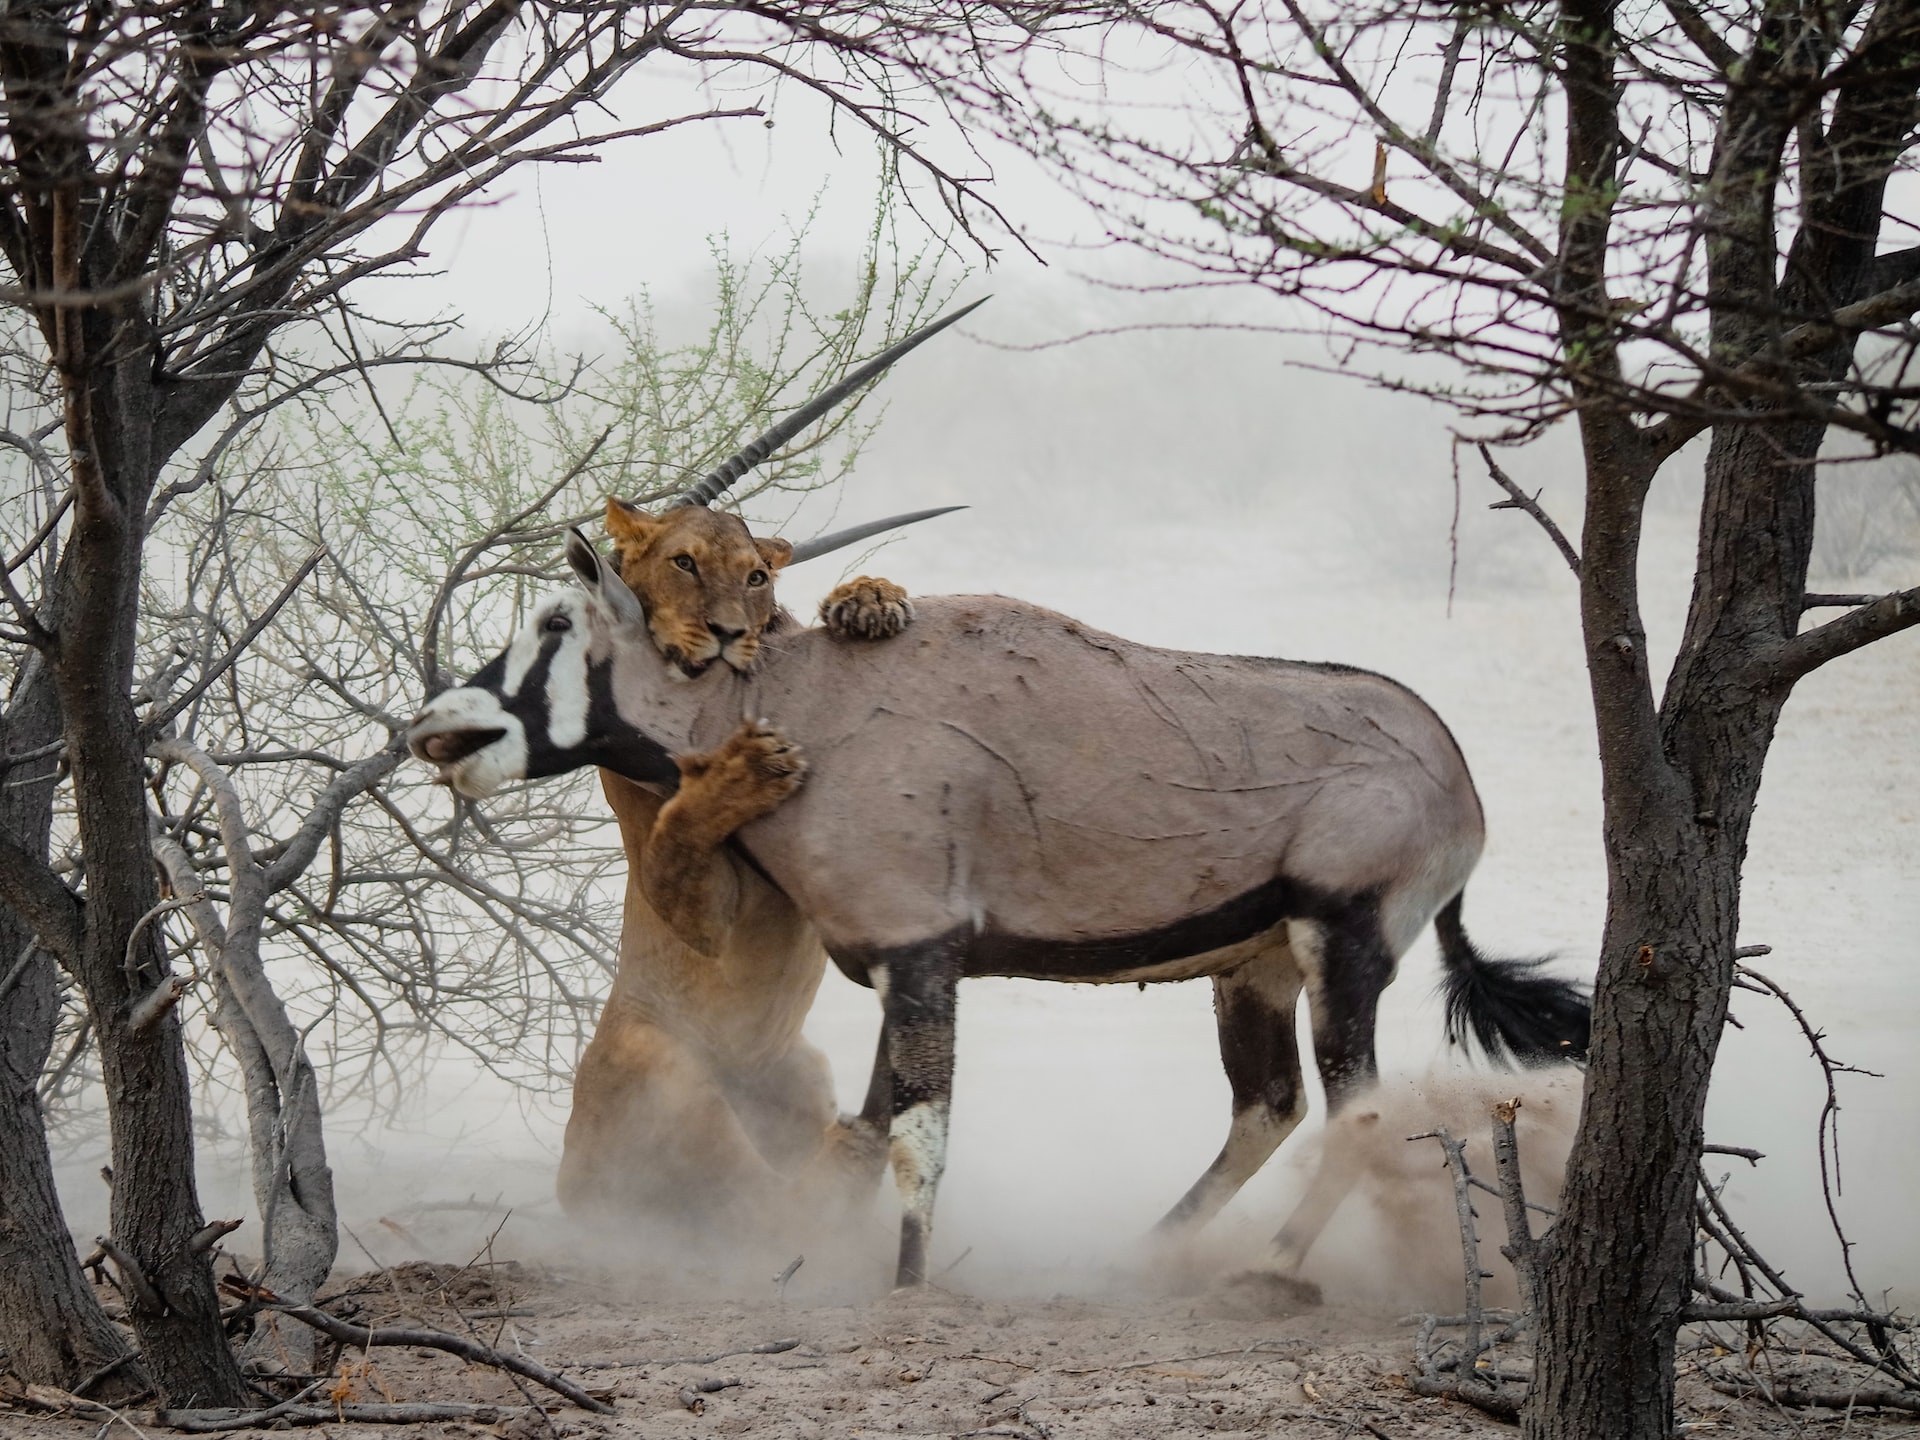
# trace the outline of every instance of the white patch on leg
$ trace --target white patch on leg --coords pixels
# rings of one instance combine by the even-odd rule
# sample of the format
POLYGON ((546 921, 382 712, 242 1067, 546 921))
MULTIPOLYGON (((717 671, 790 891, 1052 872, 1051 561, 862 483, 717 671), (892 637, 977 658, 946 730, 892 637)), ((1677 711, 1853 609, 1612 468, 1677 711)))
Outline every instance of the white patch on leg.
POLYGON ((1320 922, 1302 919, 1292 919, 1287 922, 1287 941, 1311 1007, 1316 1015, 1324 1013, 1325 928, 1320 922))
POLYGON ((944 1168, 948 1134, 950 1101, 923 1101, 894 1116, 890 1130, 889 1154, 904 1212, 922 1223, 923 1233, 929 1234, 934 1199, 944 1168))

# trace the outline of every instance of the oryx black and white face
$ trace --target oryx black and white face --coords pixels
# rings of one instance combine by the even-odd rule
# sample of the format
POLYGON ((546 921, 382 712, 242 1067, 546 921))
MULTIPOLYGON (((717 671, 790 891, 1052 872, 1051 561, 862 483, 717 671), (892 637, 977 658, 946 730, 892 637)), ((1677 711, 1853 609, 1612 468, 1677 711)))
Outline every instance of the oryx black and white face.
POLYGON ((589 766, 605 766, 642 782, 673 786, 679 777, 667 746, 621 717, 614 698, 614 660, 619 646, 651 656, 639 602, 577 532, 569 539, 568 556, 582 582, 581 590, 557 593, 538 604, 505 651, 460 686, 441 693, 417 716, 407 735, 413 756, 438 767, 445 782, 464 796, 484 798, 511 782, 542 778, 589 766))

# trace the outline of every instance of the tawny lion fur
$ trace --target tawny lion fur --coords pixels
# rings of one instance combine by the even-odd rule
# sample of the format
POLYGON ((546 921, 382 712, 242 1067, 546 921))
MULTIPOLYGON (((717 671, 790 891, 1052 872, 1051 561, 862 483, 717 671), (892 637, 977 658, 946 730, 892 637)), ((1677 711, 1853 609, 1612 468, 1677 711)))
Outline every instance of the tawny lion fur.
MULTIPOLYGON (((748 724, 714 751, 679 758, 681 788, 667 801, 608 771, 601 775, 629 860, 619 970, 592 1040, 577 1069, 559 1180, 559 1197, 570 1214, 611 1218, 638 1213, 694 1221, 709 1232, 754 1232, 844 1204, 876 1184, 885 1159, 885 1135, 839 1121, 826 1059, 801 1033, 828 959, 817 937, 784 896, 723 846, 735 829, 779 805, 800 782, 805 763, 778 734, 748 724), (675 930, 693 932, 705 954, 684 944, 675 930)), ((695 674, 717 659, 743 671, 753 664, 762 634, 794 623, 773 601, 772 580, 790 551, 785 541, 754 539, 737 517, 690 506, 654 517, 610 501, 607 520, 624 580, 646 606, 652 639, 674 667, 695 674)), ((862 640, 896 635, 913 613, 903 589, 863 576, 835 589, 820 607, 832 634, 862 640)))

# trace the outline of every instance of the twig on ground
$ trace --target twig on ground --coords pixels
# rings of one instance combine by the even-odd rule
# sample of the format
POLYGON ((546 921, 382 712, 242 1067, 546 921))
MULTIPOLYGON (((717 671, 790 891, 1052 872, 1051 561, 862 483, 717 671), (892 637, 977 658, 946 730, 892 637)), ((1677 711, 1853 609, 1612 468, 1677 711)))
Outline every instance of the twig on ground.
POLYGON ((86 1392, 128 1364, 139 1359, 139 1351, 130 1350, 119 1357, 96 1369, 76 1385, 70 1393, 76 1396, 84 1397, 86 1392))
POLYGON ((705 1409, 705 1397, 726 1389, 739 1387, 742 1383, 736 1379, 711 1378, 694 1382, 681 1388, 678 1393, 678 1398, 683 1407, 696 1415, 703 1414, 705 1409))
MULTIPOLYGON (((1273 1348, 1280 1342, 1261 1340, 1244 1347, 1233 1348, 1109 1365, 1069 1368, 1063 1368, 1058 1373, 1066 1375, 1082 1375, 1145 1368, 1212 1358, 1237 1357, 1259 1354, 1274 1355, 1286 1358, 1286 1352, 1298 1347, 1273 1348)), ((953 1358, 991 1359, 994 1357, 972 1356, 961 1356, 953 1358)), ((998 1363, 1020 1365, 1018 1361, 999 1361, 998 1363)), ((1021 1365, 1024 1369, 1032 1369, 1036 1367, 1021 1365)))
POLYGON ((1920 1394, 1898 1390, 1854 1388, 1819 1389, 1776 1383, 1770 1387, 1770 1393, 1755 1386, 1717 1380, 1708 1382, 1716 1392, 1741 1399, 1760 1398, 1780 1406, 1793 1407, 1820 1407, 1847 1410, 1862 1406, 1895 1409, 1920 1415, 1920 1394))
POLYGON ((1495 1391, 1476 1378, 1471 1380, 1459 1377, 1443 1380, 1417 1376, 1407 1377, 1407 1388, 1412 1393, 1427 1398, 1436 1398, 1462 1402, 1502 1419, 1517 1420, 1524 1397, 1509 1390, 1495 1391))
POLYGON ((673 1358, 642 1358, 630 1360, 614 1360, 570 1362, 566 1368, 596 1370, 714 1364, 723 1359, 744 1355, 769 1355, 785 1353, 798 1348, 802 1342, 796 1338, 787 1338, 744 1348, 722 1351, 711 1355, 673 1358))
POLYGON ((291 1317, 345 1344, 365 1350, 377 1345, 440 1349, 470 1361, 503 1369, 546 1387, 581 1408, 597 1414, 613 1414, 612 1407, 594 1397, 576 1383, 524 1357, 501 1352, 472 1339, 440 1331, 394 1327, 364 1327, 351 1324, 314 1307, 268 1299, 262 1308, 291 1317))
POLYGON ((415 1402, 407 1403, 354 1403, 331 1406, 302 1405, 257 1411, 219 1410, 157 1410, 155 1423, 189 1433, 211 1433, 253 1428, 305 1427, 345 1423, 382 1424, 413 1424, 443 1422, 465 1422, 487 1425, 531 1413, 529 1407, 447 1402, 415 1402))

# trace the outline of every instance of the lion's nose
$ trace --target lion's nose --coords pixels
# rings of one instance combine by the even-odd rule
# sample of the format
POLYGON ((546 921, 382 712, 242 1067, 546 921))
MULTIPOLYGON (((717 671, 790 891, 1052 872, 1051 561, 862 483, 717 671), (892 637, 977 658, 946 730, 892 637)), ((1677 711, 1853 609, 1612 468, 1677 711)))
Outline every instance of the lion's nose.
POLYGON ((730 628, 709 622, 708 629, 720 643, 724 646, 743 637, 746 632, 744 628, 730 628))

